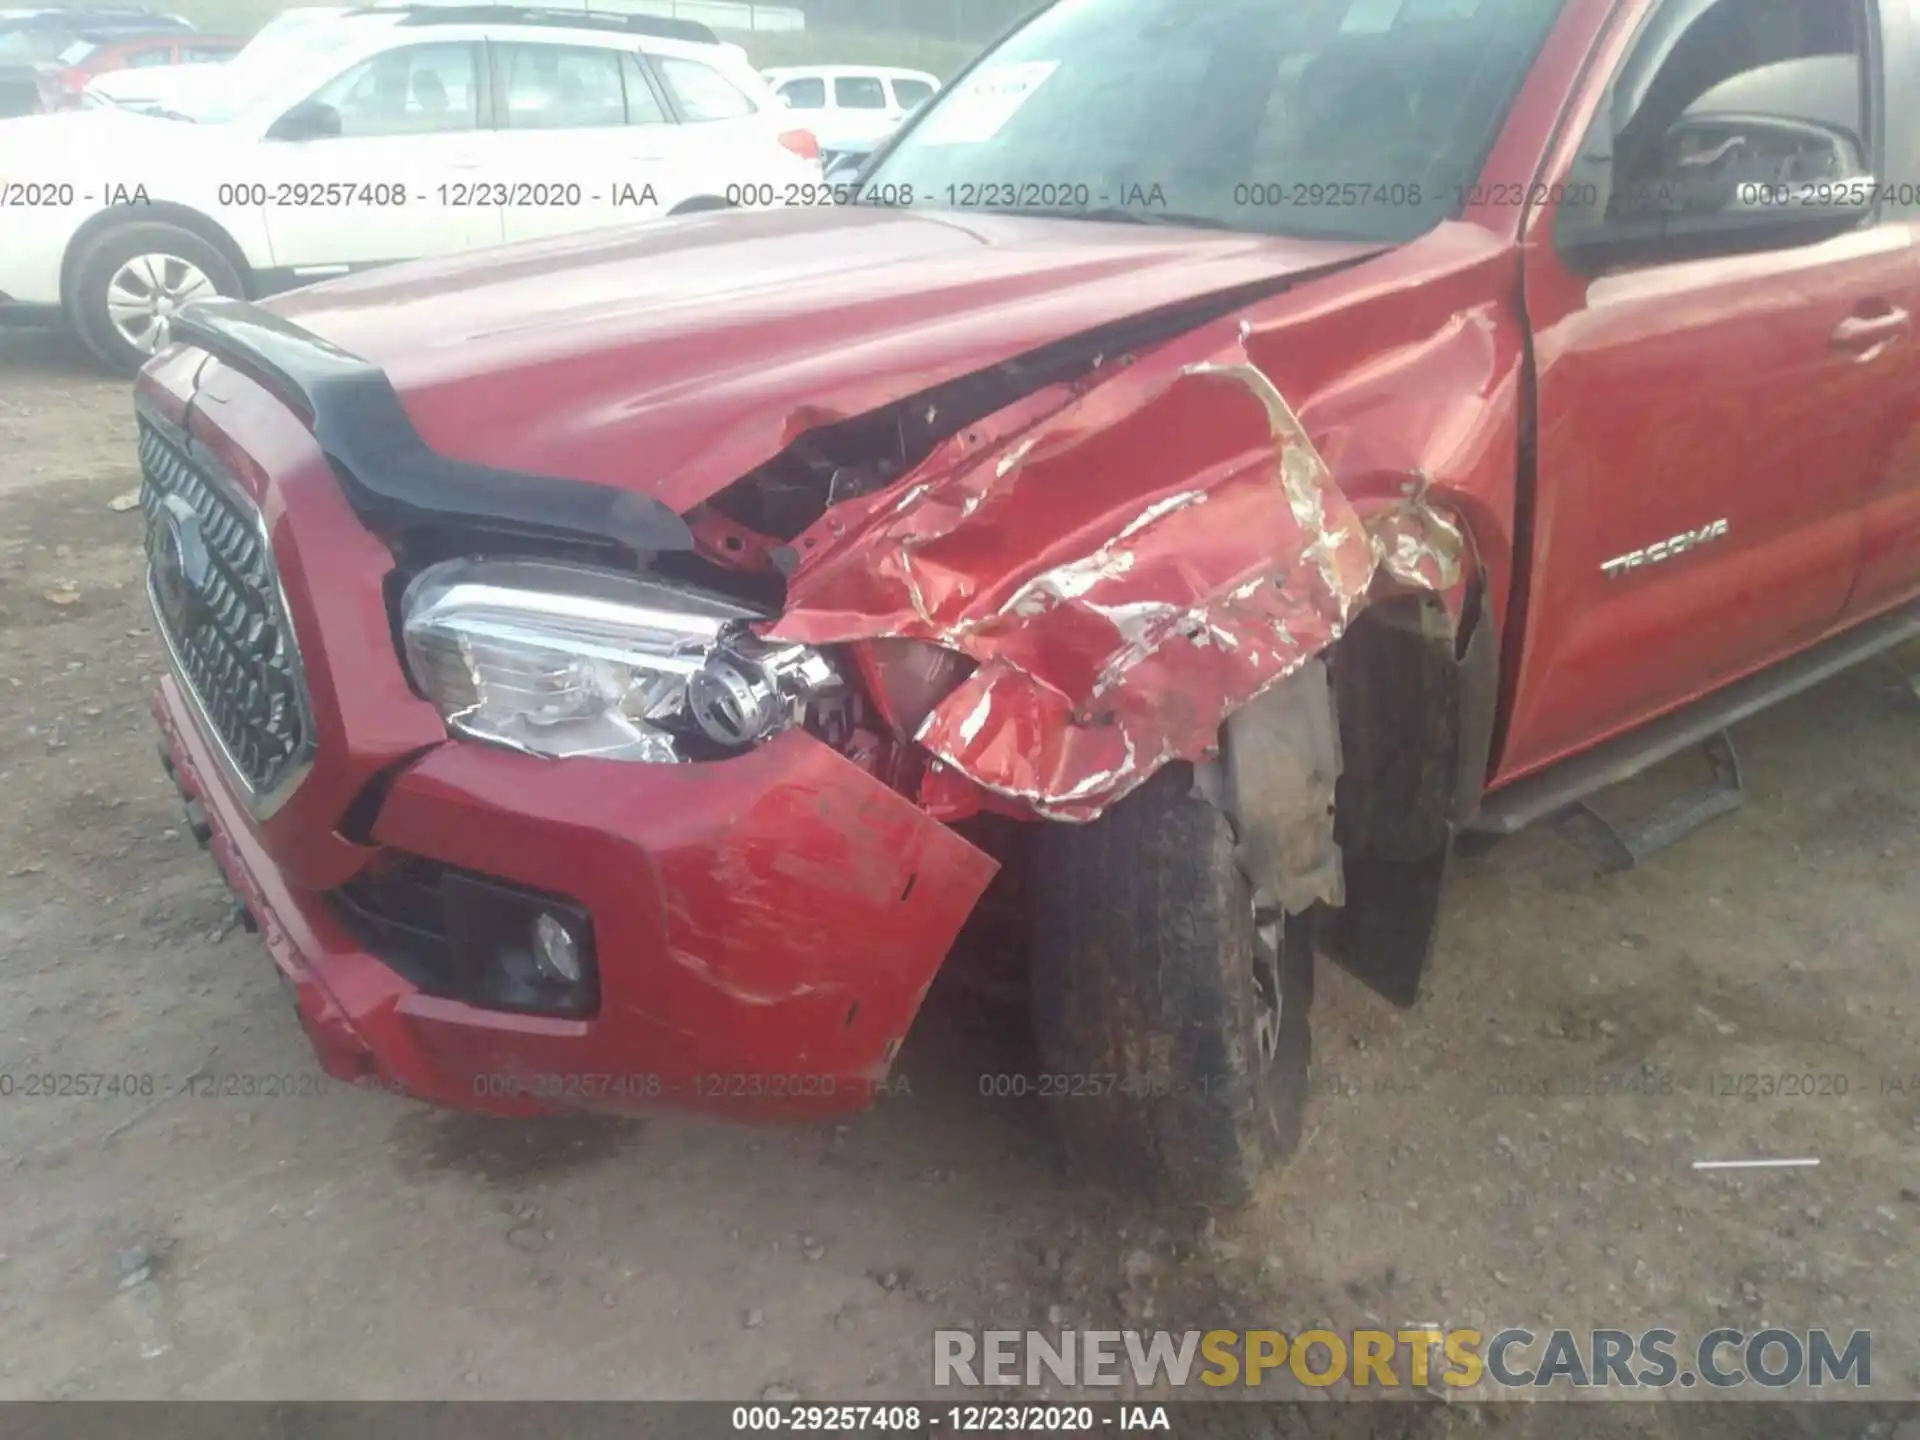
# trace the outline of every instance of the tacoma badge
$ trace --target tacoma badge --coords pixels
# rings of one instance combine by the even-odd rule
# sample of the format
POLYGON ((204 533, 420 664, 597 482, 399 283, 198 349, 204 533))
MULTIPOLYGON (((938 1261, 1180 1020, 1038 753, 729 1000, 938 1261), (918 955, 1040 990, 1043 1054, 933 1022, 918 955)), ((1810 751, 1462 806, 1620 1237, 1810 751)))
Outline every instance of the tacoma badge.
POLYGON ((1726 535, 1729 530, 1729 522, 1723 518, 1694 530, 1683 532, 1670 538, 1604 562, 1601 568, 1605 575, 1617 576, 1645 565, 1675 558, 1695 547, 1726 535))

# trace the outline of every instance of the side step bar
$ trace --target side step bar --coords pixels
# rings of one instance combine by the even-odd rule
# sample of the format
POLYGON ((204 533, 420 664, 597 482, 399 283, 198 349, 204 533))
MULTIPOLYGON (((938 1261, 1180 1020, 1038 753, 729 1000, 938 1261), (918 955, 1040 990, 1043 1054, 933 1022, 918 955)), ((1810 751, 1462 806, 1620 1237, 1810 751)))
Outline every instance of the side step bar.
POLYGON ((1597 857, 1604 872, 1634 868, 1715 819, 1742 808, 1746 798, 1737 751, 1729 731, 1721 731, 1702 746, 1713 773, 1712 780, 1658 807, 1652 813, 1636 821, 1613 820, 1587 800, 1578 801, 1554 822, 1561 834, 1597 857))
POLYGON ((1632 731, 1489 794, 1478 813, 1460 828, 1461 835, 1504 837, 1580 802, 1592 794, 1627 779, 1684 750, 1704 744, 1726 728, 1852 668, 1904 642, 1920 638, 1920 604, 1913 604, 1854 628, 1632 731))

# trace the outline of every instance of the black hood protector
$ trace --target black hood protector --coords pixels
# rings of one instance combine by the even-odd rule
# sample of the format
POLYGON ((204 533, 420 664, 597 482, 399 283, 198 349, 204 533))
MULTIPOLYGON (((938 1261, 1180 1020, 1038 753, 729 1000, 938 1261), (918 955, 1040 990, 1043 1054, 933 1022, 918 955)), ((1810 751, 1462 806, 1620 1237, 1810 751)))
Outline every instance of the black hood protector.
POLYGON ((336 473, 343 492, 362 524, 397 551, 436 551, 453 535, 504 540, 528 548, 582 551, 636 567, 645 556, 695 549, 688 523, 656 497, 611 486, 469 463, 434 451, 416 429, 383 369, 258 306, 228 297, 198 301, 171 317, 170 339, 198 347, 247 374, 300 414, 336 473))

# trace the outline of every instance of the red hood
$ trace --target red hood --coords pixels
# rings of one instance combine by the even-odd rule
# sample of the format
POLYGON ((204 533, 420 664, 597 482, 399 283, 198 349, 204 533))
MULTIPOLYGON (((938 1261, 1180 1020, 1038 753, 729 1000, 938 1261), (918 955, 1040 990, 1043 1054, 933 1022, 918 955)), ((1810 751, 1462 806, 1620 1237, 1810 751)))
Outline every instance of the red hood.
POLYGON ((1034 348, 1145 311, 1362 256, 1371 246, 1118 224, 845 207, 821 210, 717 213, 401 266, 300 291, 269 306, 330 341, 384 367, 424 438, 439 451, 478 463, 643 489, 683 512, 775 454, 808 426, 871 409, 1034 348))

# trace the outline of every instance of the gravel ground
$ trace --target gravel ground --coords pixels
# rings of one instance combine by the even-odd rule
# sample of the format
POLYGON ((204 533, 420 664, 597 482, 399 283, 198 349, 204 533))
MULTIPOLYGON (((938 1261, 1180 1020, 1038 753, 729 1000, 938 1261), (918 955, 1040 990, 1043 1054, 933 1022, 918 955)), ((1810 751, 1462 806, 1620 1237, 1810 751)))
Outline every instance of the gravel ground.
MULTIPOLYGON (((127 388, 93 375, 61 336, 16 333, 0 347, 0 1016, 0 1398, 922 1397, 935 1327, 1405 1325, 1666 1328, 1870 1327, 1875 1399, 1920 1391, 1913 1323, 1920 1061, 1912 1050, 1920 750, 1891 665, 1844 678, 1741 729, 1751 803, 1635 873, 1606 877, 1568 840, 1544 828, 1458 866, 1430 999, 1411 1013, 1387 1009, 1340 972, 1322 972, 1316 1009, 1317 1092, 1304 1153, 1247 1215, 1213 1220, 1154 1211, 1083 1188, 1059 1170, 1035 1101, 983 1097, 979 1077, 1030 1065, 1017 1015, 958 982, 938 986, 901 1062, 911 1089, 846 1125, 763 1131, 676 1118, 495 1121, 442 1112, 322 1079, 256 940, 222 932, 226 894, 181 825, 143 707, 159 662, 139 591, 138 516, 112 503, 136 485, 127 388), (28 1076, 75 1072, 134 1077, 119 1095, 28 1096, 28 1076), (1817 1156, 1812 1170, 1702 1174, 1695 1159, 1817 1156), (1646 1065, 1673 1087, 1592 1094, 1646 1065)), ((1686 783, 1679 764, 1641 789, 1686 783)))

